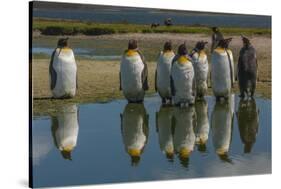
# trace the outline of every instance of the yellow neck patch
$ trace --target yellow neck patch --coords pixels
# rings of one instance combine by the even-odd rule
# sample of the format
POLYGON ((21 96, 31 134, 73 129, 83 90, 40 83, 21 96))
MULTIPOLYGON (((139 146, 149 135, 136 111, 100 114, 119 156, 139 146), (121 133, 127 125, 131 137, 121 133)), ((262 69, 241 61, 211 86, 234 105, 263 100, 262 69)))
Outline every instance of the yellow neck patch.
POLYGON ((60 49, 62 50, 60 51, 70 51, 72 49, 68 47, 64 47, 60 49))
POLYGON ((138 149, 129 149, 128 152, 130 156, 135 156, 133 157, 137 156, 140 156, 140 152, 142 152, 138 149))
POLYGON ((132 56, 137 55, 137 51, 135 50, 127 50, 125 54, 127 55, 125 56, 132 56))
POLYGON ((183 64, 185 64, 191 61, 185 56, 180 56, 178 59, 178 63, 183 64))
POLYGON ((224 53, 225 51, 225 49, 223 48, 219 47, 214 50, 214 51, 218 53, 224 53))
POLYGON ((183 158, 188 158, 191 153, 191 151, 185 148, 181 148, 180 153, 179 151, 179 155, 183 158))
POLYGON ((67 145, 69 146, 65 146, 62 151, 71 152, 73 150, 73 146, 71 145, 67 145))

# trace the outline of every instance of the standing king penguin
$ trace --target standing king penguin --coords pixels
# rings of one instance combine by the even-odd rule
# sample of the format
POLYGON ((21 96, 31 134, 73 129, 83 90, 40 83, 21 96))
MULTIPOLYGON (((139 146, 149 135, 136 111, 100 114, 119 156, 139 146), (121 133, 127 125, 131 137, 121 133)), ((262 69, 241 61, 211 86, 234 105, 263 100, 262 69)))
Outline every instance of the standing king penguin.
POLYGON ((145 61, 144 57, 138 49, 137 41, 135 40, 130 40, 128 46, 128 48, 124 53, 122 57, 120 68, 120 90, 123 90, 123 93, 125 97, 128 101, 130 103, 142 103, 144 98, 145 92, 148 88, 148 74, 147 65, 145 61))
POLYGON ((161 50, 159 57, 158 56, 157 66, 155 74, 155 90, 158 91, 158 92, 162 99, 162 103, 165 104, 169 101, 171 102, 172 95, 171 93, 170 82, 170 78, 172 61, 175 55, 172 49, 172 43, 169 41, 164 44, 164 48, 162 52, 161 50))
POLYGON ((208 87, 207 84, 208 74, 209 68, 207 56, 206 52, 204 51, 205 45, 209 42, 200 41, 198 42, 197 42, 196 46, 193 50, 191 54, 192 60, 193 58, 193 64, 195 73, 196 87, 196 97, 202 99, 207 92, 208 87))
POLYGON ((256 86, 257 74, 258 66, 256 52, 255 48, 251 45, 250 40, 244 36, 242 36, 243 46, 240 51, 237 69, 240 92, 240 97, 244 99, 246 93, 248 96, 250 91, 250 96, 253 97, 255 90, 256 86))
POLYGON ((77 67, 75 59, 74 54, 71 48, 68 47, 68 38, 63 38, 58 40, 57 47, 53 52, 51 58, 50 64, 49 66, 50 84, 50 88, 52 92, 53 97, 56 98, 71 98, 75 96, 77 87, 77 67))
POLYGON ((185 106, 189 104, 194 104, 194 94, 193 90, 194 86, 194 71, 192 63, 192 60, 188 55, 187 49, 185 44, 181 44, 178 49, 178 53, 175 57, 172 63, 171 74, 171 87, 172 95, 174 98, 174 103, 177 105, 181 106, 185 106))
POLYGON ((234 64, 232 51, 228 48, 229 44, 232 39, 233 38, 227 38, 229 39, 224 39, 219 42, 218 46, 213 52, 211 58, 211 79, 213 92, 218 101, 220 97, 228 98, 231 92, 231 88, 233 87, 234 79, 234 64))

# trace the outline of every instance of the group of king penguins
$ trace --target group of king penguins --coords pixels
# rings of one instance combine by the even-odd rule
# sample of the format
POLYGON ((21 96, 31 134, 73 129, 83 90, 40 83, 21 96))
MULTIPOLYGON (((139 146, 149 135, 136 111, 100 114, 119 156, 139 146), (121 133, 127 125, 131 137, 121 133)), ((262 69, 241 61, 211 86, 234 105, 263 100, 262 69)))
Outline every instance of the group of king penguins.
MULTIPOLYGON (((177 54, 173 50, 171 41, 167 41, 159 55, 155 75, 155 89, 159 94, 162 100, 162 105, 171 104, 185 108, 172 110, 172 116, 168 114, 170 106, 158 112, 156 118, 160 147, 169 159, 176 152, 184 165, 187 163, 189 155, 197 142, 202 151, 208 138, 209 126, 206 103, 204 97, 207 93, 209 68, 208 60, 205 48, 207 42, 203 41, 198 42, 193 50, 189 53, 185 42, 178 46, 177 54), (170 124, 171 127, 161 127, 166 124, 170 124), (198 124, 195 130, 193 128, 194 123, 198 124)), ((231 137, 231 130, 233 122, 234 102, 234 98, 231 93, 231 89, 235 80, 235 76, 238 77, 241 98, 248 97, 253 97, 255 91, 258 66, 256 52, 249 39, 242 35, 243 46, 240 51, 237 67, 237 75, 234 71, 234 63, 232 51, 228 48, 232 38, 224 39, 215 26, 213 37, 211 53, 211 69, 210 74, 213 93, 217 100, 224 98, 228 103, 216 103, 212 116, 211 121, 213 132, 213 141, 217 154, 224 158, 229 148, 231 137)), ((148 68, 144 56, 139 50, 137 41, 133 39, 128 42, 128 48, 124 53, 121 60, 119 77, 120 81, 120 90, 122 90, 125 97, 129 101, 121 117, 121 121, 123 141, 127 151, 130 155, 132 159, 132 163, 137 163, 147 141, 148 129, 148 118, 143 104, 145 93, 149 88, 148 83, 148 68), (135 107, 136 111, 132 111, 135 107)), ((58 40, 57 47, 52 54, 49 70, 50 78, 50 88, 54 98, 71 98, 75 96, 78 85, 77 78, 77 67, 73 51, 68 45, 68 38, 63 38, 58 40)), ((61 114, 62 118, 53 120, 55 144, 60 150, 64 158, 71 159, 71 152, 76 145, 78 132, 77 107, 73 107, 69 112, 76 112, 76 116, 69 118, 65 112, 61 114), (63 119, 76 119, 68 122, 63 119), (64 140, 63 136, 68 136, 64 140), (60 123, 64 126, 59 127, 60 123)), ((236 116, 243 119, 244 113, 236 116)), ((247 141, 244 136, 245 146, 247 141)))

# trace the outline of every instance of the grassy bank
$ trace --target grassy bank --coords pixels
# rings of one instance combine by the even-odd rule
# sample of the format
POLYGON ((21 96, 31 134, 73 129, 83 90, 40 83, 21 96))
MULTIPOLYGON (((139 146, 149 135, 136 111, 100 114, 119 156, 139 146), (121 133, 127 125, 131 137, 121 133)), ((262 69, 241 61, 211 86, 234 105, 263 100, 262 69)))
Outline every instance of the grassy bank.
MULTIPOLYGON (((33 31, 38 31, 44 35, 78 35, 80 34, 92 36, 93 35, 116 34, 131 33, 190 33, 207 34, 211 34, 210 28, 205 26, 197 26, 177 25, 166 27, 168 26, 161 26, 151 29, 150 25, 133 24, 125 23, 107 24, 91 22, 87 22, 70 20, 62 20, 34 18, 33 21, 33 31)), ((271 35, 271 29, 257 28, 246 28, 226 27, 222 27, 221 30, 224 34, 233 35, 237 35, 242 33, 245 35, 271 35)))

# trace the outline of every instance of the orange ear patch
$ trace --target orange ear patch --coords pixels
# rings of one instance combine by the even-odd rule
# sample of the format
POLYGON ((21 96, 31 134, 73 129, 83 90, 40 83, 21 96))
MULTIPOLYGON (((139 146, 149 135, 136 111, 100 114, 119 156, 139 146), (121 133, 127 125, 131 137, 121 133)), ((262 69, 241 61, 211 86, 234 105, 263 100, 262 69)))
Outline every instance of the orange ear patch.
POLYGON ((126 52, 126 56, 132 56, 137 55, 137 51, 133 50, 127 50, 126 52))

